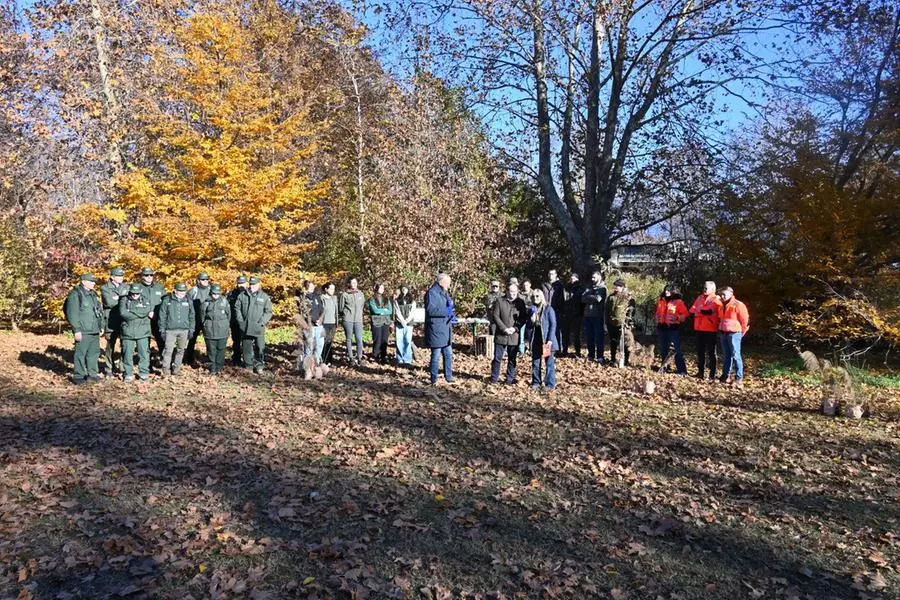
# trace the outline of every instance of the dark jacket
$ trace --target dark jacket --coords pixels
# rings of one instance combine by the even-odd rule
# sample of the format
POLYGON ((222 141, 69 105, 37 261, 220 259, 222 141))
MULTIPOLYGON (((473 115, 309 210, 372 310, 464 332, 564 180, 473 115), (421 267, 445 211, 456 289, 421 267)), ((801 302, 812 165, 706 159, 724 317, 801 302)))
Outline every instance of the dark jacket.
POLYGON ((581 298, 584 291, 584 286, 579 281, 579 283, 565 285, 565 294, 564 317, 569 320, 576 319, 581 319, 583 316, 583 306, 581 302, 581 298))
POLYGON ((542 289, 547 305, 553 308, 555 313, 558 315, 562 315, 565 304, 565 290, 562 281, 558 280, 554 283, 546 282, 542 285, 542 289))
MULTIPOLYGON (((553 308, 549 306, 545 306, 541 319, 541 344, 548 342, 552 342, 552 348, 554 352, 559 351, 557 339, 557 329, 558 325, 557 320, 556 313, 553 308)), ((525 336, 529 343, 529 348, 533 347, 535 329, 535 324, 531 319, 537 310, 537 306, 531 306, 526 324, 525 336)))
POLYGON ((622 294, 614 292, 607 298, 606 322, 610 326, 617 327, 621 327, 626 319, 628 308, 636 306, 635 300, 626 289, 622 294))
POLYGON ((494 339, 495 345, 519 345, 519 331, 524 324, 528 315, 527 308, 521 297, 511 300, 505 295, 495 302, 492 319, 496 328, 494 339), (508 328, 514 328, 515 332, 511 334, 504 332, 508 328))
POLYGON ((485 308, 485 316, 488 320, 492 320, 493 309, 496 302, 503 294, 499 292, 489 292, 485 298, 484 302, 485 308))
POLYGON ((110 331, 118 331, 121 327, 121 318, 119 312, 119 303, 121 298, 128 295, 130 285, 124 282, 120 285, 116 285, 113 281, 109 281, 100 288, 104 314, 105 330, 110 331))
POLYGON ((65 301, 64 309, 66 318, 75 333, 92 334, 98 334, 103 327, 103 311, 96 293, 79 284, 69 293, 65 301))
POLYGON ((379 301, 378 296, 373 296, 368 303, 373 328, 391 324, 392 320, 392 299, 386 295, 382 295, 379 301))
POLYGON ((584 318, 603 318, 605 315, 605 302, 607 294, 607 290, 605 286, 595 286, 593 285, 586 288, 582 294, 581 301, 584 306, 584 318))
POLYGON ((448 292, 435 283, 427 292, 425 298, 425 336, 427 348, 441 348, 451 345, 452 333, 452 313, 451 308, 452 302, 448 292))
MULTIPOLYGON (((142 288, 142 292, 141 297, 155 309, 161 302, 166 293, 165 289, 162 285, 155 282, 149 285, 141 282, 142 288)), ((156 312, 155 317, 159 315, 156 312)))
POLYGON ((189 290, 187 296, 193 303, 196 321, 195 332, 201 331, 203 326, 203 321, 202 308, 206 301, 210 296, 210 285, 204 286, 196 285, 189 290))
POLYGON ((228 338, 230 334, 230 326, 232 314, 231 305, 226 297, 220 296, 217 300, 211 296, 201 305, 201 315, 203 330, 205 338, 212 340, 228 338))
POLYGON ((339 316, 342 322, 357 323, 362 323, 365 306, 365 298, 363 292, 358 289, 354 291, 346 290, 341 294, 338 307, 339 316))
POLYGON ((394 300, 394 309, 395 325, 398 329, 403 327, 397 317, 402 317, 406 322, 406 326, 412 326, 411 319, 412 310, 415 308, 416 304, 411 294, 404 296, 400 296, 394 300))
POLYGON ((314 292, 305 294, 306 299, 310 301, 310 319, 313 325, 319 326, 322 325, 322 321, 324 310, 324 306, 321 294, 314 292))
POLYGON ((237 328, 237 302, 241 295, 247 291, 244 287, 236 286, 228 293, 227 299, 231 309, 231 321, 233 326, 237 328))
POLYGON ((138 299, 134 300, 127 296, 122 297, 120 301, 119 311, 122 319, 122 339, 135 340, 149 338, 151 334, 151 327, 149 313, 153 311, 154 307, 145 298, 143 294, 138 299))
POLYGON ((273 308, 270 296, 261 289, 255 293, 249 291, 239 296, 236 304, 237 320, 238 327, 243 337, 264 337, 267 323, 271 320, 273 313, 273 308))
POLYGON ((193 301, 186 295, 182 298, 178 298, 173 294, 168 294, 163 299, 158 308, 159 314, 159 329, 162 335, 167 331, 186 330, 191 333, 195 330, 196 324, 196 318, 193 301))

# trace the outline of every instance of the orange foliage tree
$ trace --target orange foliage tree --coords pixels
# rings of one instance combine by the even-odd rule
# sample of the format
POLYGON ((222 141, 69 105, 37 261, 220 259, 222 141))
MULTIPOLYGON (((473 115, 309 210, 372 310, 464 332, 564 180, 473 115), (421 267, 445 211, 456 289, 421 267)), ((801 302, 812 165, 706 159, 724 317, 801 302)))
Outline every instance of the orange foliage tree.
POLYGON ((127 169, 117 181, 118 200, 106 206, 88 205, 84 209, 98 219, 119 224, 123 235, 111 237, 108 249, 112 260, 136 267, 148 264, 169 280, 192 280, 201 269, 227 284, 240 272, 261 274, 266 287, 279 293, 296 288, 303 276, 301 256, 315 246, 304 234, 317 222, 330 186, 327 181, 313 182, 308 165, 316 150, 308 112, 291 90, 278 85, 270 73, 261 68, 251 29, 257 25, 227 11, 194 14, 175 30, 176 56, 153 57, 161 71, 169 71, 168 83, 145 101, 141 128, 145 167, 127 169))

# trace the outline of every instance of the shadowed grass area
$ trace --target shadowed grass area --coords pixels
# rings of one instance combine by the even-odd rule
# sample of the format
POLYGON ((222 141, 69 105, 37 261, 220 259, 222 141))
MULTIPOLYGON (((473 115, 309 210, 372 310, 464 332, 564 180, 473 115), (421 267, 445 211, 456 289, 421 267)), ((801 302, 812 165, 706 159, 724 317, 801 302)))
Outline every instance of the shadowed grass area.
MULTIPOLYGON (((23 336, 14 347, 0 346, 0 468, 0 597, 50 598, 594 598, 858 598, 890 598, 897 587, 900 449, 896 421, 880 417, 854 422, 820 417, 805 387, 791 382, 750 379, 744 391, 662 375, 654 398, 631 393, 638 374, 574 361, 560 361, 561 386, 553 396, 533 392, 526 386, 487 386, 487 361, 458 355, 461 385, 449 389, 424 386, 425 374, 372 366, 360 370, 338 369, 326 380, 305 382, 277 365, 262 378, 235 369, 219 380, 191 370, 182 377, 139 384, 113 382, 78 388, 66 385, 62 373, 35 358, 65 344, 58 338, 23 336)), ((288 348, 276 348, 274 356, 287 365, 288 348)))

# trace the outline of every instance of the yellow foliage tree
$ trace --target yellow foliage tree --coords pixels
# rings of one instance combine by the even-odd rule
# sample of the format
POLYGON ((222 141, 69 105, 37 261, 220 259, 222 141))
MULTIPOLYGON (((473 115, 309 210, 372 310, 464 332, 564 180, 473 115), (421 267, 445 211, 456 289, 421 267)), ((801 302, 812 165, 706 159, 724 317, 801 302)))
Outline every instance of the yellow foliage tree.
POLYGON ((228 11, 194 14, 174 33, 180 55, 158 64, 170 73, 168 84, 147 103, 142 131, 147 155, 144 168, 130 168, 116 181, 120 192, 116 203, 97 209, 104 220, 129 227, 130 233, 110 242, 112 256, 131 267, 152 266, 167 280, 192 280, 200 270, 209 272, 214 279, 228 285, 239 272, 266 275, 265 288, 284 291, 295 288, 302 277, 302 256, 315 245, 303 235, 320 217, 322 200, 329 194, 328 182, 313 183, 307 173, 309 162, 316 150, 308 114, 291 90, 281 90, 274 77, 260 68, 250 24, 228 11))

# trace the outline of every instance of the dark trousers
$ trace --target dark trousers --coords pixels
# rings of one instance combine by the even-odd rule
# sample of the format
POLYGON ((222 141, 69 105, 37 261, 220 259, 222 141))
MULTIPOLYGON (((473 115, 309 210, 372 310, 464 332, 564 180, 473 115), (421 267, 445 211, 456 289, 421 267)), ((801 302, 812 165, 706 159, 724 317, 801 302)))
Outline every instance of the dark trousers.
POLYGON ((246 336, 242 338, 241 344, 243 355, 243 363, 246 368, 255 370, 263 368, 265 363, 264 353, 265 347, 265 342, 264 335, 256 337, 246 336))
POLYGON ((75 379, 84 379, 90 376, 98 376, 98 364, 100 353, 99 333, 90 334, 82 333, 82 341, 75 341, 74 358, 74 375, 75 379))
POLYGON ((697 349, 698 377, 703 378, 706 371, 707 365, 710 380, 716 378, 718 337, 716 332, 696 331, 697 349))
POLYGON ((336 324, 323 324, 324 334, 324 343, 322 355, 322 361, 326 364, 331 364, 332 360, 332 349, 336 328, 336 324))
POLYGON ((157 351, 161 357, 165 347, 165 340, 160 331, 158 317, 159 306, 154 308, 154 316, 151 320, 151 332, 157 346, 157 351))
POLYGON ((588 350, 588 358, 591 360, 602 360, 604 353, 604 321, 602 317, 587 317, 584 319, 588 350))
MULTIPOLYGON (((611 362, 616 365, 618 350, 620 346, 622 332, 622 327, 614 324, 609 324, 609 335, 611 362)), ((624 347, 624 364, 628 366, 630 357, 630 351, 627 342, 624 347)))
POLYGON ((190 365, 195 364, 196 359, 195 348, 197 340, 202 330, 202 323, 197 323, 197 329, 189 338, 184 357, 184 362, 190 365))
POLYGON ((228 338, 214 339, 205 339, 207 351, 210 361, 210 371, 214 374, 222 372, 224 368, 225 358, 225 354, 228 338))
POLYGON ((105 367, 107 374, 109 375, 113 374, 115 367, 115 347, 118 342, 120 349, 120 357, 121 355, 121 345, 122 347, 120 331, 116 328, 111 331, 107 331, 104 336, 106 342, 104 351, 105 367))
POLYGON ((658 329, 659 345, 659 353, 664 363, 669 353, 674 353, 677 371, 678 374, 687 374, 684 356, 682 350, 680 336, 680 331, 677 329, 662 329, 658 329))
POLYGON ((501 364, 505 353, 507 356, 507 367, 506 382, 512 384, 516 379, 516 373, 518 350, 518 344, 509 345, 495 344, 492 366, 491 382, 499 382, 501 364))
POLYGON ((241 335, 240 330, 236 323, 232 322, 231 327, 232 351, 232 364, 235 366, 243 366, 243 359, 241 345, 241 335))
POLYGON ((383 361, 387 359, 387 353, 390 334, 390 324, 386 324, 382 325, 372 325, 373 347, 373 359, 377 361, 383 361))
POLYGON ((583 324, 583 319, 579 316, 573 317, 571 316, 563 319, 563 337, 562 350, 564 354, 568 354, 570 347, 574 347, 575 354, 580 354, 581 350, 581 339, 583 324))

